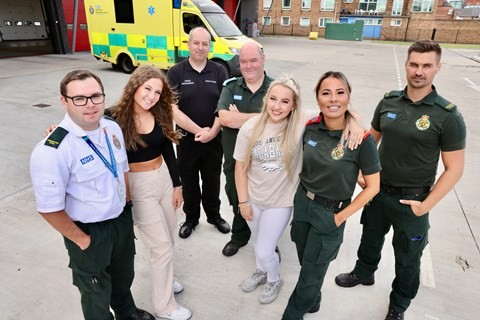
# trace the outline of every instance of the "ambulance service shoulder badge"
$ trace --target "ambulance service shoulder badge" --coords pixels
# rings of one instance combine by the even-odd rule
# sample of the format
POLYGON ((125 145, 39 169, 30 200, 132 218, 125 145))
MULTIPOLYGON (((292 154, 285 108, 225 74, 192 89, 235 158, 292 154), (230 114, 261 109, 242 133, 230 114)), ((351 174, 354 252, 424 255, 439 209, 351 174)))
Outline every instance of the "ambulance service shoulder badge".
POLYGON ((118 138, 114 135, 112 135, 113 139, 113 142, 116 148, 119 149, 121 148, 121 144, 118 138))
POLYGON ((427 115, 422 115, 422 117, 416 121, 416 126, 418 130, 423 131, 427 130, 430 126, 429 116, 427 115))

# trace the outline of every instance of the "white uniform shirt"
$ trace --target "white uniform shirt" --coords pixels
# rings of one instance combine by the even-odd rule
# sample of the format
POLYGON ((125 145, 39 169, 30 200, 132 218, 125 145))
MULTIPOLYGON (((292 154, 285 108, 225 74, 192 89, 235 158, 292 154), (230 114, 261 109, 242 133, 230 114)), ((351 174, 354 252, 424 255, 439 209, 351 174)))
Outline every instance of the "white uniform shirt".
POLYGON ((64 209, 72 220, 86 223, 103 221, 118 217, 122 212, 125 205, 125 191, 122 196, 118 190, 119 186, 125 190, 124 172, 129 170, 123 136, 120 128, 115 122, 101 118, 99 129, 94 132, 88 132, 91 140, 107 161, 111 162, 109 150, 105 137, 104 127, 107 133, 116 163, 118 180, 95 152, 82 137, 88 133, 74 123, 67 114, 59 126, 67 129, 68 133, 56 149, 44 144, 47 138, 36 145, 31 155, 30 172, 35 193, 37 210, 42 213, 55 212, 64 209))

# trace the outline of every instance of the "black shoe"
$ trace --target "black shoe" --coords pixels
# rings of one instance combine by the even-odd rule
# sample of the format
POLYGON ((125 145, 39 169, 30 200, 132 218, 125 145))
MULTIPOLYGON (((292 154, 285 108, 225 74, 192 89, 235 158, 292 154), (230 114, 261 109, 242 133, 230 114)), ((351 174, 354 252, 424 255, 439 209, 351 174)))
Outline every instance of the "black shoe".
POLYGON ((385 319, 386 320, 404 320, 404 313, 399 313, 393 310, 394 309, 389 309, 389 311, 385 319))
POLYGON ((313 306, 308 312, 309 313, 315 313, 319 311, 320 307, 320 303, 317 303, 319 304, 313 306))
POLYGON ((235 243, 231 241, 229 241, 225 246, 222 251, 222 254, 225 256, 229 257, 235 255, 241 247, 245 246, 245 243, 244 245, 240 245, 235 243))
POLYGON ((136 307, 136 311, 131 315, 126 317, 117 315, 115 315, 115 319, 118 320, 155 320, 155 317, 151 314, 144 310, 137 308, 136 307))
POLYGON ((353 287, 359 284, 366 285, 373 285, 375 281, 374 282, 374 277, 373 275, 367 279, 362 279, 358 278, 356 274, 352 272, 348 273, 344 273, 340 274, 335 278, 335 282, 338 286, 345 287, 353 287))
POLYGON ((184 239, 189 237, 192 233, 192 232, 198 224, 198 221, 195 225, 193 222, 187 221, 181 225, 179 232, 179 237, 184 239))
POLYGON ((279 260, 279 264, 281 261, 281 253, 278 247, 279 246, 276 246, 275 251, 275 252, 278 256, 279 260))
POLYGON ((230 226, 223 218, 219 217, 212 222, 208 221, 206 222, 208 222, 216 227, 221 233, 225 234, 229 233, 231 229, 230 226))

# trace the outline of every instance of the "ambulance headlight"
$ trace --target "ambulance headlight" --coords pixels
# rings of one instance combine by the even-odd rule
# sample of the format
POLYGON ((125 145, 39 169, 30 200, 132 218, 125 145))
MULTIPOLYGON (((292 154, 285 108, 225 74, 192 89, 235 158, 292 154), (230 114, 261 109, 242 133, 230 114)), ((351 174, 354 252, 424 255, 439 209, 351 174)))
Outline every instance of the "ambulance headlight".
POLYGON ((239 49, 235 48, 229 48, 230 52, 235 55, 239 54, 239 49))

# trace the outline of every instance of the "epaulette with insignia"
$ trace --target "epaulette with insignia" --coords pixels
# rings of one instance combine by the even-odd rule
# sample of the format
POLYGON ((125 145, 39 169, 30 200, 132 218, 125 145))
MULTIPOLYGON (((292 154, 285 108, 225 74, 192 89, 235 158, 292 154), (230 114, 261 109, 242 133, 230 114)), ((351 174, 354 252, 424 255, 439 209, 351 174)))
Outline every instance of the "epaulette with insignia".
POLYGON ((441 107, 450 112, 454 111, 456 109, 456 105, 443 98, 439 96, 435 104, 441 107))
POLYGON ((401 96, 403 93, 403 91, 401 90, 394 90, 387 92, 384 96, 384 98, 388 98, 397 97, 401 96))
POLYGON ((225 86, 230 82, 235 81, 233 80, 237 80, 237 77, 233 77, 231 78, 230 78, 226 80, 223 82, 223 86, 225 86))
POLYGON ((110 108, 106 108, 104 111, 104 117, 105 119, 113 121, 117 123, 116 119, 114 118, 113 117, 113 109, 111 106, 110 108))
POLYGON ((319 115, 314 117, 309 120, 306 124, 306 126, 308 126, 312 124, 319 123, 321 122, 322 118, 322 114, 319 115))
POLYGON ((367 130, 366 131, 365 129, 364 134, 362 139, 364 142, 371 133, 367 130))
POLYGON ((57 149, 60 144, 65 137, 68 133, 68 131, 62 127, 57 127, 50 135, 46 140, 44 144, 53 148, 57 149))

